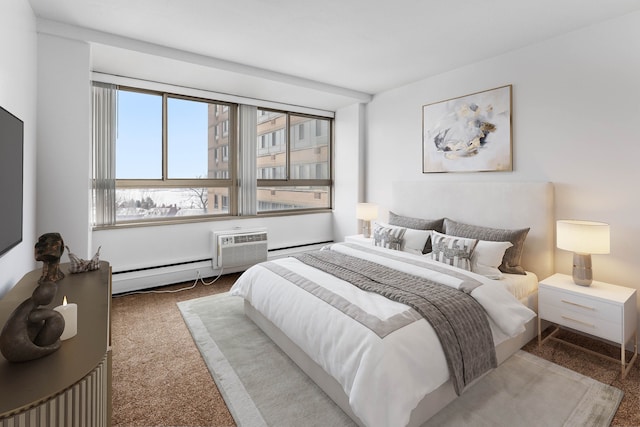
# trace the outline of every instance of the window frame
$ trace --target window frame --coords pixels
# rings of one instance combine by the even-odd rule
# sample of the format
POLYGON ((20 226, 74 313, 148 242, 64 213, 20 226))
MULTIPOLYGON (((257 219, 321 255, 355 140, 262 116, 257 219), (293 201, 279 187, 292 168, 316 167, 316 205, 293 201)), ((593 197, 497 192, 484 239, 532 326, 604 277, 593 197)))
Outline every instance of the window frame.
POLYGON ((116 190, 121 189, 148 189, 201 188, 209 189, 216 188, 228 188, 228 199, 229 213, 209 213, 201 215, 191 215, 178 218, 174 217, 156 217, 149 219, 126 220, 116 221, 116 226, 132 225, 145 223, 184 222, 222 217, 237 216, 237 188, 235 184, 237 180, 237 136, 235 130, 237 126, 237 104, 229 102, 165 92, 118 85, 118 90, 162 96, 162 177, 158 179, 115 179, 116 190), (228 151, 229 177, 225 179, 215 178, 168 178, 168 164, 169 160, 168 153, 168 102, 169 98, 219 105, 223 107, 221 112, 216 111, 216 117, 222 114, 228 113, 229 126, 226 133, 229 140, 228 151))
MULTIPOLYGON (((115 83, 115 91, 127 91, 160 96, 162 100, 162 177, 157 179, 112 179, 116 191, 123 189, 161 189, 184 188, 226 189, 225 194, 216 193, 208 199, 208 209, 215 210, 216 200, 220 209, 224 205, 229 207, 228 212, 166 217, 157 216, 148 218, 118 220, 116 215, 113 223, 94 223, 92 229, 97 230, 166 225, 248 218, 287 216, 332 211, 334 204, 334 144, 335 119, 333 115, 316 114, 312 112, 301 112, 295 108, 291 111, 284 107, 263 106, 265 101, 245 102, 235 99, 220 100, 213 94, 186 94, 166 89, 115 83), (228 113, 229 123, 226 130, 220 124, 216 126, 217 137, 223 138, 228 134, 228 158, 229 162, 227 178, 168 178, 169 161, 168 122, 168 98, 181 99, 222 106, 216 109, 215 118, 228 113), (260 111, 283 113, 286 117, 286 136, 278 137, 278 145, 286 145, 286 176, 278 179, 261 179, 255 163, 260 156, 256 152, 253 165, 254 175, 252 187, 256 192, 255 211, 247 211, 243 204, 251 185, 243 185, 240 178, 242 169, 247 167, 241 153, 241 110, 245 107, 252 107, 260 111), (327 122, 327 179, 292 179, 291 161, 292 143, 292 132, 290 120, 292 116, 309 118, 327 122), (295 190, 295 187, 327 187, 317 191, 327 194, 326 206, 295 208, 290 209, 284 206, 275 210, 260 211, 260 203, 271 203, 257 200, 258 192, 265 187, 275 191, 279 188, 295 190)), ((269 149, 274 134, 266 138, 265 145, 269 149)), ((318 132, 310 128, 304 131, 311 137, 318 132)), ((97 181, 102 178, 93 176, 93 189, 98 188, 97 181)), ((223 161, 224 152, 218 147, 218 160, 223 161)), ((119 203, 114 199, 112 207, 116 209, 119 203)), ((95 80, 91 83, 102 84, 100 80, 95 80)), ((316 198, 315 189, 309 188, 316 198)), ((92 209, 97 206, 94 198, 92 209)))

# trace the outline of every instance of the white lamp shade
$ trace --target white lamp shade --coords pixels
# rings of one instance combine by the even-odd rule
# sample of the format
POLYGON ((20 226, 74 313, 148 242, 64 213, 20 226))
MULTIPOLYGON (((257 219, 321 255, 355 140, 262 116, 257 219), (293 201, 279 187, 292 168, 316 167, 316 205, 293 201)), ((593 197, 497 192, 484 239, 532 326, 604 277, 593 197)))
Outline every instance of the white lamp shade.
POLYGON ((362 220, 369 221, 378 218, 378 205, 373 203, 358 203, 356 209, 356 218, 362 220))
POLYGON ((608 224, 600 222, 576 220, 558 220, 556 230, 557 238, 557 248, 583 254, 608 254, 610 251, 610 228, 608 224))

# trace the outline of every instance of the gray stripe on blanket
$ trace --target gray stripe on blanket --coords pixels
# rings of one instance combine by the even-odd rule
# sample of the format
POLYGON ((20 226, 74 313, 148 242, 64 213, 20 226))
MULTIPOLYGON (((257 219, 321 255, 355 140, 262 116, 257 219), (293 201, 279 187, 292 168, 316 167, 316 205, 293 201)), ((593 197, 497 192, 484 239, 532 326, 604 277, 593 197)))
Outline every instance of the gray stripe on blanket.
POLYGON ((266 268, 327 303, 364 326, 381 338, 385 337, 391 333, 399 329, 423 318, 419 313, 412 308, 410 308, 387 319, 382 319, 370 314, 341 296, 294 272, 278 264, 268 261, 259 265, 266 268))

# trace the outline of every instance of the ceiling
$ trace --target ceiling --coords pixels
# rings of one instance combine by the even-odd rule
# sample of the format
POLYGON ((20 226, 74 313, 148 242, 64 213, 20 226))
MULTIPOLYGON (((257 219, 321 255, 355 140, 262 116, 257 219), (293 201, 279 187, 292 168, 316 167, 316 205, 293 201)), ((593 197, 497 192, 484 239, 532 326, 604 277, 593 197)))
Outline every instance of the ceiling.
POLYGON ((127 43, 109 47, 106 36, 118 36, 120 41, 126 40, 138 54, 151 54, 158 45, 168 49, 175 61, 183 53, 199 66, 243 73, 247 78, 312 87, 315 91, 324 87, 346 96, 371 95, 491 57, 640 9, 640 0, 397 0, 391 1, 369 0, 233 0, 29 0, 38 19, 80 28, 98 37, 92 41, 103 48, 104 68, 113 62, 115 52, 126 47, 127 43))

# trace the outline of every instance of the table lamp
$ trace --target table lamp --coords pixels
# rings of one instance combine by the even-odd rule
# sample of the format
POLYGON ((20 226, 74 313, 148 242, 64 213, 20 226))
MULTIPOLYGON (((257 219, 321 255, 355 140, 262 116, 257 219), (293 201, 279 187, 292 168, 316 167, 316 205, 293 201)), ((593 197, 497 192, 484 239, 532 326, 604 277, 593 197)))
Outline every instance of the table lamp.
POLYGON ((581 286, 590 286, 593 279, 591 258, 591 254, 608 254, 610 250, 610 229, 608 224, 600 222, 576 220, 558 220, 556 230, 558 248, 574 252, 572 274, 574 283, 581 286))
POLYGON ((362 220, 362 230, 364 238, 369 238, 371 235, 371 220, 378 218, 378 208, 377 204, 369 203, 357 203, 356 214, 357 219, 362 220))

